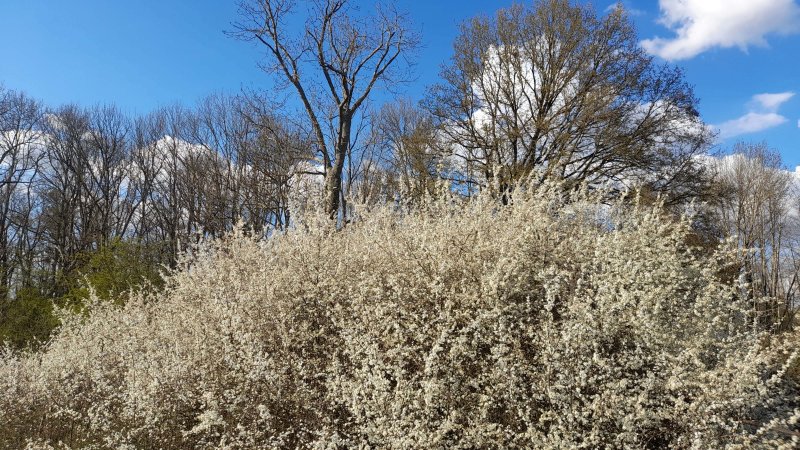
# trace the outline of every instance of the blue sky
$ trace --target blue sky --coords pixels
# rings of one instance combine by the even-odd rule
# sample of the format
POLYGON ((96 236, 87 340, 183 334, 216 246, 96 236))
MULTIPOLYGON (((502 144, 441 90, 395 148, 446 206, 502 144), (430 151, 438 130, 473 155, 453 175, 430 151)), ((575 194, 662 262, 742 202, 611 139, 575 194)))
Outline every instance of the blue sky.
MULTIPOLYGON (((49 105, 114 103, 134 115, 177 102, 189 104, 212 92, 239 92, 242 88, 271 89, 271 79, 256 67, 261 55, 259 47, 229 38, 223 33, 236 18, 236 0, 139 0, 135 1, 99 0, 1 0, 0 5, 0 82, 8 88, 24 91, 49 105)), ((737 141, 764 141, 781 152, 788 167, 800 165, 800 10, 797 0, 625 0, 645 47, 661 60, 681 67, 700 100, 700 112, 706 122, 722 129, 717 150, 727 150, 737 141)), ((436 82, 440 65, 449 58, 459 22, 478 14, 488 14, 513 2, 509 0, 398 0, 394 3, 409 13, 415 26, 420 29, 424 46, 417 55, 416 81, 406 86, 404 94, 416 100, 422 96, 427 85, 436 82)), ((612 5, 614 1, 599 0, 592 3, 600 13, 612 5)), ((370 5, 372 0, 353 0, 370 5)))

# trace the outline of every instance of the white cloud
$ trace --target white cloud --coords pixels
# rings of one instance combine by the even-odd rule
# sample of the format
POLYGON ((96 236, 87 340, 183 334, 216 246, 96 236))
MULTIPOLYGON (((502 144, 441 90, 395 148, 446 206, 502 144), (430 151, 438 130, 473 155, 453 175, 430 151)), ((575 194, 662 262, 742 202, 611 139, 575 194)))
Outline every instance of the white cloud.
POLYGON ((751 45, 762 46, 767 45, 766 36, 770 34, 790 34, 800 31, 800 6, 793 0, 659 0, 661 15, 659 22, 675 32, 676 36, 672 38, 657 38, 643 40, 642 45, 648 52, 668 60, 688 59, 714 47, 728 48, 735 47, 745 50, 751 45))
POLYGON ((756 105, 766 111, 772 112, 776 112, 779 107, 794 96, 795 92, 784 92, 782 93, 767 93, 755 95, 752 98, 756 105))
POLYGON ((760 113, 750 112, 739 118, 727 121, 719 125, 720 135, 720 139, 725 139, 739 135, 757 132, 783 124, 788 120, 782 115, 775 113, 760 113))
POLYGON ((791 99, 795 94, 792 92, 783 92, 781 93, 766 93, 754 95, 748 105, 749 112, 738 118, 724 122, 715 127, 720 131, 720 139, 725 139, 740 135, 762 131, 785 123, 789 120, 777 112, 782 104, 791 99))
MULTIPOLYGON (((794 92, 778 92, 772 93, 757 94, 752 97, 748 103, 748 110, 747 114, 735 119, 724 122, 716 126, 719 130, 719 135, 720 139, 725 139, 742 134, 754 133, 784 124, 790 120, 778 113, 778 108, 794 96, 794 92)), ((800 121, 798 121, 798 127, 800 127, 800 121)))

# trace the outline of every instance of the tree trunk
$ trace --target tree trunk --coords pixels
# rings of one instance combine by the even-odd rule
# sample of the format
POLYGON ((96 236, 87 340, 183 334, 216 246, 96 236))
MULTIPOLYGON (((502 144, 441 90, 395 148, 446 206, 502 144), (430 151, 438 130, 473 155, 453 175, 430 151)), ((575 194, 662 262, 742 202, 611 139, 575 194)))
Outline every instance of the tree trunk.
POLYGON ((326 213, 330 219, 336 221, 340 204, 340 197, 342 189, 342 181, 343 169, 350 142, 350 136, 352 120, 350 114, 340 112, 339 131, 335 149, 335 154, 332 162, 332 166, 327 171, 325 179, 325 202, 324 207, 326 213))

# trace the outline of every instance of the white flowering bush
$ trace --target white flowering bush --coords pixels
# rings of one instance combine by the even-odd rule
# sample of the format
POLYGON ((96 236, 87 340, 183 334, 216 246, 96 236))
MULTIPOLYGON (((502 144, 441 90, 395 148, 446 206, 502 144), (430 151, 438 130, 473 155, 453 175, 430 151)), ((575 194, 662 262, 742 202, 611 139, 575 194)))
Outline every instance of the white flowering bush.
POLYGON ((790 336, 775 342, 751 330, 749 316, 735 286, 725 282, 720 275, 733 258, 726 248, 710 256, 688 246, 688 223, 669 220, 656 208, 632 205, 601 208, 591 195, 579 193, 567 198, 557 186, 516 194, 512 206, 500 207, 488 197, 471 201, 437 200, 409 211, 388 207, 366 212, 339 232, 313 222, 262 242, 239 233, 204 244, 169 277, 163 294, 131 294, 124 306, 96 302, 88 315, 66 316, 60 332, 41 352, 21 354, 5 351, 0 361, 0 448, 236 449, 263 448, 640 448, 787 447, 798 445, 798 404, 790 373, 798 367, 790 336))

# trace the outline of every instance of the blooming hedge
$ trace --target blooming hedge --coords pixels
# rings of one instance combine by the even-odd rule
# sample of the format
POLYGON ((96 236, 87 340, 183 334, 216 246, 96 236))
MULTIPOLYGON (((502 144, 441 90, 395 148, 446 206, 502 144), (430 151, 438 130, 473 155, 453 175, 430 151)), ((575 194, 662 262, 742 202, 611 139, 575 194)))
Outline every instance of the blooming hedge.
POLYGON ((657 208, 631 204, 602 207, 590 193, 565 194, 557 185, 515 193, 513 205, 499 206, 488 196, 465 202, 450 197, 405 209, 394 204, 363 213, 340 231, 310 219, 289 232, 260 241, 238 232, 224 239, 203 243, 168 279, 161 294, 131 293, 123 306, 97 301, 83 314, 63 316, 60 332, 41 351, 0 355, 0 448, 425 448, 693 448, 798 446, 796 392, 788 373, 797 362, 789 340, 770 340, 753 330, 751 316, 735 285, 720 276, 736 259, 726 245, 712 255, 689 246, 689 222, 671 220, 657 208))

